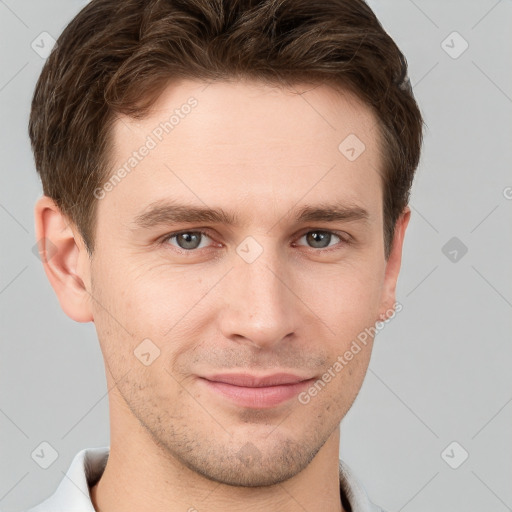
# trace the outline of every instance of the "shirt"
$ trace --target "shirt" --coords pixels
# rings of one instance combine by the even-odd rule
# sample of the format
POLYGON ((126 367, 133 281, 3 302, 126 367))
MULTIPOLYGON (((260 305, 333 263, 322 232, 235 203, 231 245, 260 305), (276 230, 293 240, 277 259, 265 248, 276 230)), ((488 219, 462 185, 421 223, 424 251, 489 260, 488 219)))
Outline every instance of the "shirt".
MULTIPOLYGON (((84 449, 78 452, 73 459, 67 472, 57 489, 51 496, 38 505, 32 508, 26 512, 95 512, 90 495, 90 488, 98 482, 105 468, 109 454, 110 446, 84 449)), ((340 492, 342 503, 347 512, 385 512, 370 501, 365 489, 345 462, 340 459, 339 464, 340 492)))

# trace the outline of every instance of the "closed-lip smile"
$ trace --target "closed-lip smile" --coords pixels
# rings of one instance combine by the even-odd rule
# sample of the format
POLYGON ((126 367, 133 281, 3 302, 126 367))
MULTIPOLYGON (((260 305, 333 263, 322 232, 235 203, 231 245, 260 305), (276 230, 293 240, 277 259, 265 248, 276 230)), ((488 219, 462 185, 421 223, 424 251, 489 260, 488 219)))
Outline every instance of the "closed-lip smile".
POLYGON ((314 378, 301 376, 296 374, 282 372, 266 375, 260 375, 245 373, 231 373, 215 374, 199 378, 211 390, 239 406, 250 408, 269 408, 274 407, 292 398, 311 383, 314 378))

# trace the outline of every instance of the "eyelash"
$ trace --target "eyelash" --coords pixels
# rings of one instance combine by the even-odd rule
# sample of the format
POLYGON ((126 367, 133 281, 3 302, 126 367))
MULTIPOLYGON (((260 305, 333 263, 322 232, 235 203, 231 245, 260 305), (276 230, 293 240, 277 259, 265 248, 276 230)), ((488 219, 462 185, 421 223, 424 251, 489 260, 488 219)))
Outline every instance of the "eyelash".
MULTIPOLYGON (((340 243, 324 248, 318 248, 303 246, 315 252, 329 252, 340 249, 339 245, 343 246, 352 244, 352 237, 346 233, 324 229, 314 229, 308 228, 308 230, 303 232, 299 237, 299 239, 310 233, 326 233, 334 235, 340 239, 340 243)), ((189 233, 200 234, 213 240, 213 238, 208 231, 200 229, 193 230, 184 230, 167 234, 161 241, 162 245, 168 244, 170 240, 181 234, 189 233)), ((191 255, 196 254, 202 249, 188 249, 190 250, 183 249, 177 246, 173 246, 173 249, 182 254, 189 254, 191 255)))

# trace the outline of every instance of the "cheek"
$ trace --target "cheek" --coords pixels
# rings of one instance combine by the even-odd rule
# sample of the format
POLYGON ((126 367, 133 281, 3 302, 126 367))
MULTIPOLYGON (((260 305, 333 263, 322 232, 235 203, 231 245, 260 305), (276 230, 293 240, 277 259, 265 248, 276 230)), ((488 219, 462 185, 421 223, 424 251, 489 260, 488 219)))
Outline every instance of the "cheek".
POLYGON ((314 306, 314 310, 336 336, 338 340, 345 341, 349 338, 355 336, 362 330, 374 324, 377 318, 383 286, 383 270, 360 264, 345 264, 329 270, 315 276, 314 281, 309 279, 310 284, 315 283, 315 287, 303 288, 305 297, 314 306))
POLYGON ((162 337, 180 318, 184 317, 202 295, 207 291, 198 272, 185 271, 179 268, 173 268, 168 264, 151 265, 139 258, 125 259, 130 262, 123 267, 119 266, 102 272, 104 276, 101 284, 103 296, 107 295, 108 301, 112 309, 120 316, 119 321, 124 323, 135 336, 151 336, 162 337))
MULTIPOLYGON (((189 352, 200 337, 197 331, 211 313, 212 302, 205 298, 215 282, 210 283, 210 278, 204 278, 204 272, 191 272, 176 268, 170 270, 169 265, 163 266, 133 265, 131 269, 117 269, 106 274, 107 278, 101 284, 102 303, 108 305, 107 308, 97 307, 98 321, 95 320, 98 336, 104 347, 102 349, 107 360, 118 367, 118 375, 124 369, 132 367, 138 368, 140 363, 134 358, 139 354, 151 354, 145 358, 155 359, 151 366, 171 368, 182 353, 189 352)), ((144 378, 153 379, 152 374, 148 373, 144 378)), ((162 378, 170 378, 167 374, 162 378)))

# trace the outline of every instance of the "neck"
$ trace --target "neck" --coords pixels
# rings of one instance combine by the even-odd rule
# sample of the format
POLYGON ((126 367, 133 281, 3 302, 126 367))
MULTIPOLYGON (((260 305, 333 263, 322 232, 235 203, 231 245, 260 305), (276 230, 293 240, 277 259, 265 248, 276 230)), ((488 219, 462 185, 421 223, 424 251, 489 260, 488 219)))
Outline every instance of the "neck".
POLYGON ((267 487, 235 487, 210 480, 186 467, 166 450, 155 443, 146 430, 133 416, 127 414, 126 405, 115 392, 110 396, 111 422, 111 437, 109 458, 103 476, 91 489, 91 500, 97 512, 126 512, 132 510, 158 512, 255 512, 273 510, 284 512, 295 512, 307 510, 321 510, 325 512, 344 512, 341 502, 338 464, 339 442, 339 426, 333 433, 306 468, 288 480, 267 487), (113 417, 123 417, 123 424, 112 422, 113 417), (124 408, 124 416, 114 411, 119 407, 124 408))

